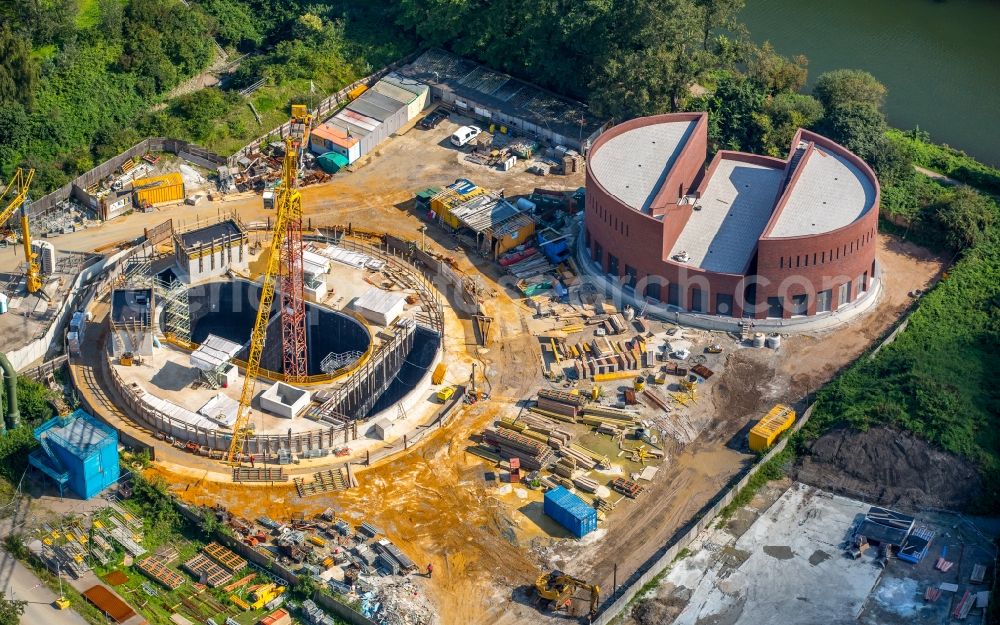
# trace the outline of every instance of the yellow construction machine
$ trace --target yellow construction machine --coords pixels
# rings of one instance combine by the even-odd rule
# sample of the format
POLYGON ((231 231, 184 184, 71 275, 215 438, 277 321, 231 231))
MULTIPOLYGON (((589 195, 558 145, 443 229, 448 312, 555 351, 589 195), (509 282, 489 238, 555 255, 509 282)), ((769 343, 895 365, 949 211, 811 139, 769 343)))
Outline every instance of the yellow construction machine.
POLYGON ((549 573, 539 576, 535 584, 535 589, 540 599, 549 603, 553 611, 567 610, 572 613, 574 596, 578 590, 584 590, 589 592, 590 616, 596 615, 600 597, 600 588, 583 580, 568 575, 558 570, 549 573))
POLYGON ((28 216, 25 205, 29 188, 35 172, 31 169, 25 170, 18 168, 15 174, 10 180, 0 195, 0 203, 10 196, 7 204, 0 211, 0 226, 6 223, 19 208, 21 212, 21 223, 23 246, 27 267, 26 283, 28 294, 38 294, 42 288, 41 270, 35 253, 32 248, 28 216))

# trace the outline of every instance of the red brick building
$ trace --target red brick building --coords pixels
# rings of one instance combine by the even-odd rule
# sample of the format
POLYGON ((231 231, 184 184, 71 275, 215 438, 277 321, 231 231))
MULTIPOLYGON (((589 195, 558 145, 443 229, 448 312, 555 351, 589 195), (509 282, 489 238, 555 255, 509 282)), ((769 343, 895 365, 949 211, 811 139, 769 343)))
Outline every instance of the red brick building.
POLYGON ((584 243, 594 265, 620 282, 626 292, 690 312, 739 317, 786 318, 832 312, 871 292, 876 275, 876 235, 880 192, 876 176, 865 162, 835 142, 808 130, 797 131, 786 159, 720 150, 707 166, 707 113, 679 113, 629 120, 602 133, 588 154, 584 243))

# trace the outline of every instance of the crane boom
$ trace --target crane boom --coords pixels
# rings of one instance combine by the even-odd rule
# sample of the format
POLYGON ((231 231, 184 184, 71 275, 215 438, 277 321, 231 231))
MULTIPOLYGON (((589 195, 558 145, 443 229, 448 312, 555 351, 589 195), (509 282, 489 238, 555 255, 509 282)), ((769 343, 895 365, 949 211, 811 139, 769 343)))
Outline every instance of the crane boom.
POLYGON ((25 170, 18 168, 15 174, 8 183, 0 197, 1 203, 14 189, 15 193, 4 208, 0 209, 0 226, 6 223, 23 204, 27 198, 28 190, 35 172, 34 169, 25 170))
POLYGON ((296 211, 301 211, 301 195, 297 188, 298 146, 292 137, 287 137, 282 172, 282 186, 276 202, 276 215, 266 269, 263 279, 260 301, 250 342, 250 348, 237 416, 227 457, 227 464, 240 467, 242 450, 248 436, 247 427, 249 423, 252 401, 264 346, 268 321, 275 293, 275 288, 280 272, 282 250, 288 223, 296 211))
POLYGON ((28 215, 25 209, 25 205, 30 185, 34 175, 34 169, 24 170, 19 167, 0 195, 0 203, 14 190, 14 194, 0 213, 0 226, 6 223, 20 207, 21 213, 21 223, 23 246, 27 266, 26 289, 29 294, 38 293, 42 288, 41 270, 37 261, 37 256, 32 249, 28 215))

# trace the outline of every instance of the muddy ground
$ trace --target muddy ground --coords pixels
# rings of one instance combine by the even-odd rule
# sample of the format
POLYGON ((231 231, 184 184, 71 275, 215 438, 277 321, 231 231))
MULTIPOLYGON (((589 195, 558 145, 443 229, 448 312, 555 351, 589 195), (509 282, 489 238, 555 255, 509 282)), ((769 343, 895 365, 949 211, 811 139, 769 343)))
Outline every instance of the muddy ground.
POLYGON ((956 510, 963 510, 975 504, 982 492, 982 482, 974 464, 957 456, 934 448, 928 443, 912 434, 886 427, 877 427, 861 432, 844 427, 826 433, 810 445, 808 454, 796 466, 793 473, 796 480, 836 493, 882 504, 910 508, 925 506, 956 510))
MULTIPOLYGON (((223 504, 245 517, 287 518, 335 507, 348 519, 375 523, 422 567, 434 563, 434 580, 419 580, 436 602, 443 625, 538 622, 543 619, 524 591, 542 571, 556 565, 611 590, 616 576, 621 584, 681 528, 753 459, 745 450, 745 429, 777 401, 798 403, 860 354, 872 340, 881 335, 910 303, 907 292, 928 286, 941 269, 940 260, 895 239, 880 237, 884 287, 878 309, 836 331, 786 338, 781 351, 727 348, 727 366, 703 401, 709 403, 716 417, 693 444, 670 450, 669 459, 641 500, 620 504, 601 531, 582 542, 553 539, 510 502, 498 500, 484 483, 485 462, 465 452, 470 436, 498 417, 517 414, 517 402, 532 395, 542 385, 538 341, 527 331, 529 310, 519 295, 498 285, 499 270, 481 258, 456 249, 456 241, 433 225, 427 231, 428 244, 453 256, 464 271, 484 271, 486 286, 496 292, 486 307, 494 319, 494 344, 487 350, 476 348, 469 319, 464 319, 468 355, 482 363, 493 400, 468 409, 406 454, 359 472, 359 488, 332 496, 298 499, 293 487, 244 487, 201 481, 191 475, 164 474, 175 491, 185 500, 201 504, 223 504)), ((423 220, 410 209, 414 191, 465 177, 491 189, 504 188, 509 196, 539 187, 573 189, 583 185, 583 176, 537 178, 521 170, 504 174, 468 163, 446 142, 455 125, 447 122, 431 133, 413 129, 385 143, 370 164, 303 191, 305 216, 314 223, 340 223, 417 238, 423 220)), ((237 209, 246 222, 273 214, 260 208, 260 197, 250 194, 192 207, 174 207, 118 220, 78 235, 65 235, 58 243, 62 248, 92 250, 128 238, 171 216, 179 227, 237 209)))

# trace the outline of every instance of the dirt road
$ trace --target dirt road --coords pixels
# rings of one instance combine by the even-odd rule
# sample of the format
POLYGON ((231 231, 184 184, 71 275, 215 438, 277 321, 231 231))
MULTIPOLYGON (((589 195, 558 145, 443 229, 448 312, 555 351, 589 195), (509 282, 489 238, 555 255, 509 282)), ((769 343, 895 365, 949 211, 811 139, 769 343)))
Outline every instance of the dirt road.
MULTIPOLYGON (((495 344, 483 351, 467 340, 467 356, 481 362, 493 400, 466 410, 406 454, 359 473, 360 487, 334 496, 299 499, 291 487, 271 488, 264 499, 259 489, 204 483, 189 475, 165 474, 175 491, 186 501, 203 504, 223 503, 242 516, 286 518, 332 506, 348 519, 369 521, 378 526, 423 568, 430 561, 438 573, 424 584, 436 602, 443 625, 537 622, 543 618, 517 589, 531 583, 544 570, 555 565, 612 589, 616 564, 620 583, 652 555, 736 474, 751 458, 742 451, 746 425, 776 401, 798 402, 853 359, 898 316, 908 303, 907 292, 927 286, 940 270, 940 261, 909 245, 881 236, 885 286, 880 306, 845 330, 787 338, 781 351, 741 349, 729 352, 726 370, 703 401, 715 416, 711 424, 693 444, 672 451, 649 491, 639 500, 620 505, 597 534, 582 542, 555 539, 539 523, 537 493, 520 500, 499 496, 485 485, 484 473, 492 468, 465 451, 471 435, 499 416, 516 414, 518 400, 528 397, 542 385, 537 341, 528 331, 526 306, 498 284, 499 272, 483 259, 457 251, 452 238, 432 225, 426 235, 435 249, 453 254, 463 271, 482 270, 487 287, 496 293, 486 304, 494 320, 495 344)), ((303 191, 307 221, 346 224, 416 238, 423 221, 408 209, 414 190, 448 183, 461 175, 510 195, 539 186, 574 189, 582 184, 582 176, 541 179, 525 173, 504 174, 466 163, 459 154, 444 145, 453 127, 446 124, 429 134, 414 129, 384 145, 369 165, 303 191)), ((180 207, 112 222, 94 230, 63 237, 59 245, 88 249, 133 236, 145 225, 154 225, 169 216, 184 224, 234 209, 247 221, 266 218, 258 196, 249 195, 197 207, 180 207)), ((462 319, 466 337, 472 337, 468 319, 462 319)))

